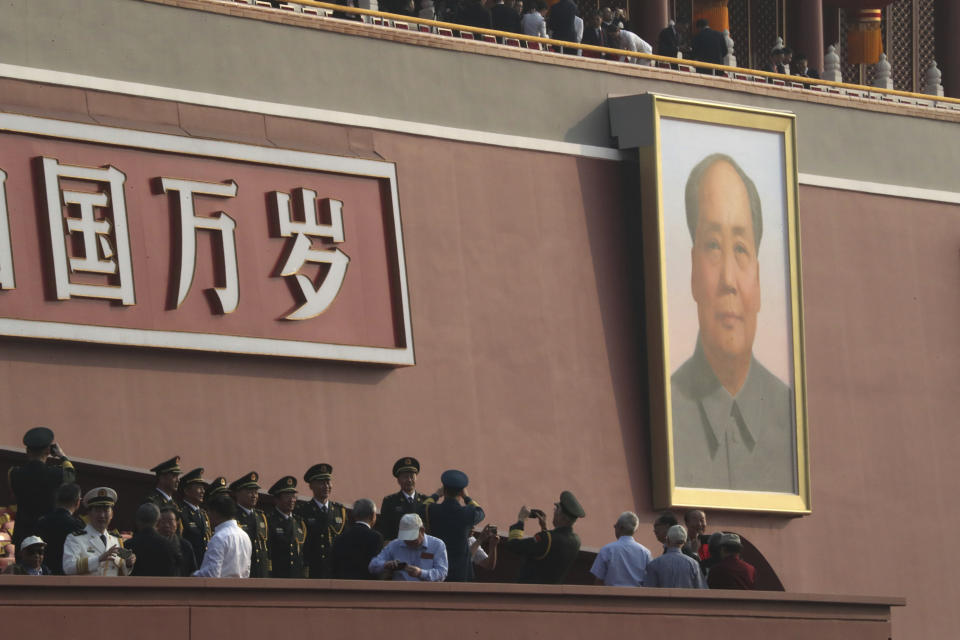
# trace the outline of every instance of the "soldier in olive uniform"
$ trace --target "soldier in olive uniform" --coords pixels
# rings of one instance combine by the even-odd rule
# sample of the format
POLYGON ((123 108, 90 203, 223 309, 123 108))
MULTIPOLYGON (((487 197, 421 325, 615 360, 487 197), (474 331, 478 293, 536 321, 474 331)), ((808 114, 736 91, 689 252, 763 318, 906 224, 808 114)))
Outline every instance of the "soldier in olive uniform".
POLYGON ((73 466, 56 443, 53 431, 45 427, 36 427, 27 431, 23 438, 28 460, 25 465, 11 467, 8 473, 8 483, 17 499, 18 510, 12 542, 18 550, 20 542, 33 533, 39 518, 55 509, 55 497, 59 487, 63 484, 76 482, 76 473, 73 466))
POLYGON ((156 475, 157 486, 146 496, 142 502, 149 502, 160 508, 167 506, 175 506, 179 511, 179 506, 174 499, 180 473, 180 456, 176 456, 150 469, 156 475))
POLYGON ((279 480, 270 488, 269 493, 274 497, 275 505, 267 514, 268 532, 268 542, 270 550, 271 566, 270 576, 274 578, 304 578, 303 544, 306 538, 306 527, 302 519, 294 512, 297 496, 296 479, 292 476, 285 476, 279 480))
POLYGON ((332 466, 326 463, 319 463, 309 468, 303 477, 309 484, 314 497, 311 501, 299 504, 299 513, 307 527, 307 536, 304 548, 304 558, 307 569, 307 578, 333 578, 330 560, 334 539, 343 533, 348 519, 346 506, 329 499, 332 492, 332 466))
POLYGON ((522 507, 518 515, 518 522, 511 527, 506 545, 508 550, 524 558, 525 562, 518 577, 518 582, 529 583, 560 584, 576 560, 580 547, 580 540, 572 527, 576 520, 585 516, 583 509, 573 494, 565 490, 554 507, 553 518, 554 529, 547 531, 546 514, 539 510, 529 510, 526 506, 522 507), (537 517, 542 531, 531 538, 523 538, 524 521, 529 517, 537 517))
POLYGON ((219 495, 231 495, 225 478, 221 476, 216 478, 206 485, 206 489, 204 495, 204 499, 205 503, 209 503, 214 498, 219 495))
POLYGON ((206 483, 202 477, 204 468, 197 468, 183 475, 180 479, 179 485, 184 498, 180 504, 180 508, 183 530, 181 536, 190 543, 193 548, 197 566, 201 566, 203 557, 208 543, 212 534, 212 528, 209 517, 203 505, 206 488, 206 483))
POLYGON ((263 511, 256 507, 259 496, 258 472, 252 471, 230 484, 229 489, 233 496, 238 508, 236 520, 241 529, 245 531, 250 538, 252 548, 250 578, 263 578, 270 577, 270 558, 268 540, 268 526, 267 519, 263 511))
POLYGON ((393 474, 397 481, 400 488, 399 492, 384 497, 382 503, 376 526, 387 542, 397 537, 400 519, 406 514, 411 513, 421 514, 423 510, 422 505, 427 496, 421 493, 416 492, 415 488, 417 475, 420 471, 420 464, 416 458, 410 457, 405 457, 396 461, 393 467, 393 474))

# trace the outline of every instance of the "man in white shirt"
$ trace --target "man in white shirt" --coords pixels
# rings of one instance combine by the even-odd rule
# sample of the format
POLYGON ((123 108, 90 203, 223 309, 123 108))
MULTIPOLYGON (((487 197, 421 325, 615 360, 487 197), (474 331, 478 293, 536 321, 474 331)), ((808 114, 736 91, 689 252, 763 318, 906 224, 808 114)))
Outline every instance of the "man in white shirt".
MULTIPOLYGON (((652 46, 641 38, 636 34, 625 29, 621 29, 618 23, 615 21, 606 28, 608 39, 612 46, 628 51, 649 54, 653 53, 652 46)), ((620 61, 631 61, 637 64, 649 66, 652 62, 648 59, 622 56, 620 61)))
POLYGON ((64 546, 63 567, 65 575, 125 576, 130 574, 136 558, 131 551, 123 549, 122 542, 116 532, 106 532, 114 514, 113 509, 117 499, 117 494, 113 489, 106 487, 98 487, 88 492, 84 497, 84 504, 88 510, 87 514, 88 522, 84 529, 67 536, 64 546))
POLYGON ((236 505, 227 495, 219 495, 208 504, 209 518, 214 529, 214 533, 208 544, 202 566, 191 575, 201 577, 220 577, 249 578, 250 572, 252 545, 249 537, 237 524, 235 517, 236 505))
POLYGON ((636 514, 628 511, 621 514, 614 527, 617 540, 602 547, 590 571, 595 577, 595 583, 610 586, 642 586, 646 567, 652 559, 652 554, 646 547, 634 540, 633 536, 639 524, 639 520, 636 514))

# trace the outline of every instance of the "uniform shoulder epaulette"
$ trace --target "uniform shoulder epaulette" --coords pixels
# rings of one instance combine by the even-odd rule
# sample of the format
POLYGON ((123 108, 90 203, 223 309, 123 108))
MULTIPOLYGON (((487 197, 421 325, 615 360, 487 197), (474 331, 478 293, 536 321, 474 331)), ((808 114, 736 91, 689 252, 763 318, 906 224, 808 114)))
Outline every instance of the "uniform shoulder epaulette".
POLYGON ((107 533, 115 537, 120 537, 120 534, 118 529, 114 529, 112 530, 108 530, 107 533))
POLYGON ((77 536, 81 536, 85 534, 85 529, 78 529, 72 533, 72 535, 77 536))

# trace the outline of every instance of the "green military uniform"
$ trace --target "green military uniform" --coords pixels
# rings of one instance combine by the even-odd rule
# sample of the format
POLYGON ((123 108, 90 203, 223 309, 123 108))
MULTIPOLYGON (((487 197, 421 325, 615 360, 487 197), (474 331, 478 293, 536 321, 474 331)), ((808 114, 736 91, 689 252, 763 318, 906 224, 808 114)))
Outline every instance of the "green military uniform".
MULTIPOLYGON (((561 584, 577 557, 580 547, 580 539, 570 526, 559 527, 548 531, 543 531, 530 538, 523 538, 524 521, 520 520, 511 527, 506 545, 506 549, 526 559, 518 577, 518 582, 528 583, 561 584)), ((569 517, 573 519, 584 517, 585 513, 571 492, 564 491, 557 506, 569 517)))
MULTIPOLYGON (((153 488, 142 502, 154 504, 158 509, 167 506, 173 506, 182 519, 180 507, 173 497, 166 494, 157 488, 153 488)), ((174 473, 179 475, 181 472, 179 455, 150 469, 150 471, 158 475, 165 473, 174 473)))
MULTIPOLYGON (((194 505, 185 500, 179 504, 182 521, 182 537, 188 541, 193 548, 197 566, 201 566, 203 557, 208 543, 212 534, 212 528, 207 511, 198 505, 194 505)), ((204 468, 197 468, 181 476, 179 485, 182 491, 187 486, 193 484, 203 484, 205 493, 206 483, 202 477, 204 468)))
MULTIPOLYGON (((423 503, 428 495, 414 491, 413 495, 407 496, 402 491, 384 497, 375 526, 387 542, 397 537, 399 524, 402 517, 409 513, 423 514, 423 503)), ((397 460, 393 467, 393 477, 398 477, 400 473, 407 472, 419 474, 421 468, 418 459, 411 457, 405 457, 397 460)))
MULTIPOLYGON (((248 510, 238 504, 236 519, 239 527, 250 537, 252 548, 250 578, 265 578, 270 577, 270 558, 268 540, 268 525, 266 515, 262 510, 255 508, 248 510)), ((260 490, 257 472, 250 472, 229 485, 230 492, 250 488, 260 490)), ((207 494, 209 499, 212 494, 207 494)))
MULTIPOLYGON (((330 500, 325 504, 321 504, 315 499, 298 504, 298 512, 307 528, 306 541, 303 550, 304 561, 307 568, 307 578, 333 578, 330 559, 333 542, 344 531, 348 518, 347 508, 340 503, 330 500)), ((321 463, 311 467, 304 475, 304 480, 309 483, 315 480, 332 479, 332 465, 321 463)))
MULTIPOLYGON (((300 516, 294 512, 288 516, 275 507, 267 514, 268 536, 268 543, 270 551, 271 567, 270 577, 279 578, 305 578, 305 568, 303 558, 303 545, 306 539, 306 526, 300 516)), ((268 492, 275 497, 291 492, 296 493, 296 477, 287 476, 277 481, 268 492)))
POLYGON ((226 479, 223 477, 217 477, 207 485, 205 493, 205 502, 208 503, 214 498, 220 495, 230 495, 230 490, 227 485, 226 479))
MULTIPOLYGON (((12 466, 8 472, 8 485, 16 497, 18 508, 12 542, 18 550, 21 541, 34 533, 35 526, 41 517, 54 510, 56 492, 62 484, 76 482, 76 473, 74 467, 66 457, 62 457, 57 464, 48 464, 36 459, 32 459, 22 466, 12 466)), ((29 451, 50 447, 54 442, 54 432, 46 427, 35 427, 26 432, 22 441, 29 451)))

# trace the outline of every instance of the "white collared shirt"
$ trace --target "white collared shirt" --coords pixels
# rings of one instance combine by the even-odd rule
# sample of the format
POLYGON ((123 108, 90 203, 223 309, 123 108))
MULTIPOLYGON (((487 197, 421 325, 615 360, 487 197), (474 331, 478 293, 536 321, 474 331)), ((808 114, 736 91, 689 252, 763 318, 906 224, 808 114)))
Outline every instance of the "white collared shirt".
POLYGON ((208 544, 203 560, 202 566, 191 575, 201 577, 220 577, 249 578, 250 572, 252 547, 250 537, 237 525, 236 520, 232 519, 221 523, 215 528, 214 533, 208 544))

